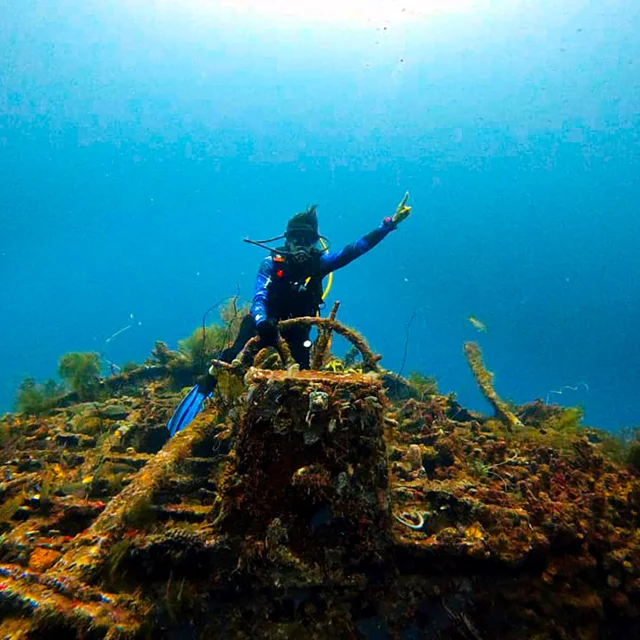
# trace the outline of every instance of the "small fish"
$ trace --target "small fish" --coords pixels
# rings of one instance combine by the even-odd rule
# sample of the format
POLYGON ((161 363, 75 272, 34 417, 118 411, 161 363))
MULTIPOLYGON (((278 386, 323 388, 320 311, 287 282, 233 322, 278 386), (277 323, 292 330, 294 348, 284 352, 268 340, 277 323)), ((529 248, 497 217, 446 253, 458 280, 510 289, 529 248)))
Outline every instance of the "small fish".
POLYGON ((472 316, 471 315, 468 319, 471 324, 480 332, 485 333, 487 332, 487 328, 486 325, 479 320, 472 316))

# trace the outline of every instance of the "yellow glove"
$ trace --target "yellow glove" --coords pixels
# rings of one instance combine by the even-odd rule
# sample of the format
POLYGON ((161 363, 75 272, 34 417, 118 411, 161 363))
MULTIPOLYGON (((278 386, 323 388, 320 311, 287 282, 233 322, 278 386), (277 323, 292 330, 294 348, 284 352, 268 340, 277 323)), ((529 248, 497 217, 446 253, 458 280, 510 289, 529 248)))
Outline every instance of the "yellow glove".
POLYGON ((406 203, 409 197, 409 192, 406 192, 404 198, 398 206, 396 211, 392 219, 392 223, 398 224, 407 218, 410 214, 411 210, 411 206, 407 206, 406 203))

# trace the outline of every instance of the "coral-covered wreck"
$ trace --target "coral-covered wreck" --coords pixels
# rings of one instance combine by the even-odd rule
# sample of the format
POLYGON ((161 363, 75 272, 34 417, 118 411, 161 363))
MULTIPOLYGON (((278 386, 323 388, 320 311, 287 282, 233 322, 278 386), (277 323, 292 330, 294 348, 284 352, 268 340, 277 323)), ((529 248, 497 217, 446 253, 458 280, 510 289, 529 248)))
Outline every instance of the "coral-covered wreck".
POLYGON ((165 425, 179 399, 172 353, 159 343, 152 362, 104 381, 101 401, 61 405, 38 416, 6 415, 0 422, 3 467, 0 482, 0 638, 305 638, 417 639, 422 638, 640 638, 640 483, 636 472, 623 465, 613 438, 578 425, 575 412, 539 402, 512 408, 497 397, 476 345, 464 348, 479 385, 497 410, 494 418, 470 412, 423 380, 412 383, 381 369, 365 341, 335 321, 335 314, 327 319, 307 318, 320 329, 311 372, 290 365, 286 345, 280 344, 279 355, 259 352, 252 367, 252 345, 232 367, 221 366, 217 395, 189 427, 169 440, 165 425), (342 333, 361 352, 358 366, 329 357, 327 350, 330 332, 342 333))

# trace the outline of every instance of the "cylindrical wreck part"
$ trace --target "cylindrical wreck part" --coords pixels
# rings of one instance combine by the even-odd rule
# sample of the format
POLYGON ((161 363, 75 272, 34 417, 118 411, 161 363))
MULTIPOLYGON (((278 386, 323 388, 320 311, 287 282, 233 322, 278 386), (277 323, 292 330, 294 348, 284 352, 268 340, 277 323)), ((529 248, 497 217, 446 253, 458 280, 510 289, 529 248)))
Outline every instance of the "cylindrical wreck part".
POLYGON ((386 452, 383 436, 384 397, 381 382, 375 374, 340 375, 320 373, 251 370, 247 376, 248 387, 247 404, 239 429, 233 468, 223 489, 225 517, 222 525, 236 535, 241 532, 264 541, 267 556, 273 559, 287 557, 308 566, 318 566, 323 570, 342 572, 384 563, 388 551, 390 516, 386 452))

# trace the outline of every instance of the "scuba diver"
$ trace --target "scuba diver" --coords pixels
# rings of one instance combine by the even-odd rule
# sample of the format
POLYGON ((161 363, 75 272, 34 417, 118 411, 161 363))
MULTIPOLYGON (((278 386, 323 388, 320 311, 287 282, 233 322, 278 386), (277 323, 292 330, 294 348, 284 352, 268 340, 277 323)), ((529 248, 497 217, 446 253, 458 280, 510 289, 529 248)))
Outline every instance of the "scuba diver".
MULTIPOLYGON (((328 240, 319 234, 316 204, 289 219, 284 235, 262 241, 245 240, 270 251, 270 255, 262 261, 256 280, 252 306, 241 322, 237 337, 232 345, 222 351, 219 360, 231 363, 250 339, 256 335, 260 336, 260 347, 275 346, 279 336, 278 321, 305 316, 316 316, 323 305, 323 279, 372 249, 410 215, 411 207, 406 205, 409 195, 407 191, 393 216, 384 218, 379 227, 338 251, 329 251, 328 240), (285 238, 284 246, 277 248, 268 247, 268 243, 285 238)), ((184 428, 201 411, 205 399, 211 396, 216 386, 216 378, 211 367, 204 377, 182 400, 166 426, 171 436, 184 428)), ((310 366, 310 326, 284 328, 281 335, 288 343, 293 357, 303 370, 310 366)))

